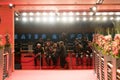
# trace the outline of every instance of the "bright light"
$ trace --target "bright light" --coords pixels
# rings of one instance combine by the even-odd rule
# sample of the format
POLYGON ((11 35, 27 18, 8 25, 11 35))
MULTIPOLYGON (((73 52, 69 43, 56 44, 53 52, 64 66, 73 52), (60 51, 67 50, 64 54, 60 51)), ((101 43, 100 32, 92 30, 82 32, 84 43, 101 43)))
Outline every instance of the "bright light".
POLYGON ((96 17, 96 20, 99 21, 100 19, 100 17, 96 17))
POLYGON ((95 16, 96 15, 101 15, 101 13, 100 12, 96 12, 95 16))
POLYGON ((87 13, 85 12, 83 12, 83 15, 87 15, 87 13))
POLYGON ((86 21, 88 19, 85 17, 83 17, 83 21, 86 21))
POLYGON ((33 21, 33 17, 30 17, 29 20, 32 21, 33 21))
POLYGON ((115 15, 120 15, 120 12, 116 12, 115 15))
POLYGON ((75 14, 73 12, 69 12, 69 13, 67 14, 71 16, 75 14))
POLYGON ((113 20, 115 18, 111 17, 110 16, 110 20, 113 20))
POLYGON ((67 13, 65 12, 63 12, 63 15, 67 15, 67 13))
POLYGON ((107 15, 109 13, 105 12, 102 12, 102 15, 107 15))
POLYGON ((35 14, 32 12, 30 12, 29 15, 32 16, 35 14))
POLYGON ((81 18, 77 17, 76 20, 79 21, 80 19, 81 18))
POLYGON ((97 11, 97 7, 95 6, 93 6, 92 9, 92 11, 95 11, 93 12, 97 11))
POLYGON ((39 19, 41 18, 37 17, 34 19, 38 22, 41 20, 39 19))
POLYGON ((55 17, 49 17, 49 21, 52 22, 56 21, 55 20, 55 17))
POLYGON ((114 14, 114 12, 110 12, 107 14, 112 15, 114 14))
POLYGON ((25 17, 23 17, 22 20, 23 22, 27 22, 29 20, 25 17))
POLYGON ((80 15, 80 13, 78 12, 74 13, 77 15, 80 15))
POLYGON ((93 17, 90 17, 89 20, 92 21, 93 19, 93 17))
POLYGON ((43 12, 43 15, 46 16, 48 14, 45 12, 43 12))
POLYGON ((17 21, 19 21, 19 18, 17 17, 14 19, 17 21))
POLYGON ((48 18, 47 17, 43 17, 43 22, 46 22, 48 18))
POLYGON ((107 21, 109 19, 107 17, 103 17, 103 21, 107 21))
POLYGON ((71 22, 75 21, 74 20, 74 18, 73 17, 69 17, 68 21, 69 20, 71 22))
POLYGON ((119 21, 120 19, 120 17, 116 17, 116 20, 119 21))
POLYGON ((64 22, 68 21, 67 20, 67 17, 63 17, 62 20, 64 22))
POLYGON ((24 12, 23 11, 22 16, 26 16, 27 14, 28 13, 24 12))
POLYGON ((93 15, 94 13, 93 12, 89 12, 89 15, 93 15))
POLYGON ((56 14, 52 12, 49 13, 50 16, 54 16, 56 14))
POLYGON ((61 18, 57 17, 57 21, 60 21, 60 19, 61 18))
POLYGON ((42 13, 39 12, 37 12, 36 15, 38 16, 42 13))
POLYGON ((8 5, 11 7, 13 7, 13 4, 11 3, 8 5))

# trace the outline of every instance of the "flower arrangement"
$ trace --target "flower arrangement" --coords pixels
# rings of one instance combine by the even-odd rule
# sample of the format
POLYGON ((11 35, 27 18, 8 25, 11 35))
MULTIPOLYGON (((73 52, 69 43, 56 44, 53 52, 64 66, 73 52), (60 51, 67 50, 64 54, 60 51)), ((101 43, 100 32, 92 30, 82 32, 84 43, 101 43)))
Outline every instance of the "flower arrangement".
POLYGON ((113 54, 112 55, 117 58, 120 58, 120 34, 116 34, 114 38, 114 41, 112 43, 112 52, 113 54))

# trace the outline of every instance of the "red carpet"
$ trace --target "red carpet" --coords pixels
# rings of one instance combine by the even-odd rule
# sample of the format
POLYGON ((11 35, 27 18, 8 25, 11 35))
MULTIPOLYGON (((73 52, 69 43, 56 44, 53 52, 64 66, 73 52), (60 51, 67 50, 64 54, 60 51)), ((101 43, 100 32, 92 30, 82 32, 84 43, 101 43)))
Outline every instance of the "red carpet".
MULTIPOLYGON (((29 70, 34 69, 32 70, 37 69, 60 69, 60 63, 58 60, 58 65, 56 67, 52 66, 47 66, 44 56, 43 54, 43 65, 44 66, 40 67, 40 62, 38 59, 38 66, 34 66, 34 59, 33 61, 34 57, 32 56, 34 56, 31 52, 30 54, 26 53, 28 54, 22 54, 21 57, 21 61, 22 69, 25 70, 29 70)), ((83 57, 83 65, 76 66, 76 60, 75 56, 72 56, 72 58, 70 58, 70 54, 68 54, 68 57, 66 59, 68 63, 69 67, 69 69, 93 69, 93 66, 89 66, 91 65, 87 66, 86 64, 87 62, 86 57, 83 57)), ((90 63, 90 59, 88 59, 88 63, 90 63)))
POLYGON ((13 72, 12 75, 13 76, 11 76, 6 80, 97 80, 94 74, 93 70, 17 70, 13 72))

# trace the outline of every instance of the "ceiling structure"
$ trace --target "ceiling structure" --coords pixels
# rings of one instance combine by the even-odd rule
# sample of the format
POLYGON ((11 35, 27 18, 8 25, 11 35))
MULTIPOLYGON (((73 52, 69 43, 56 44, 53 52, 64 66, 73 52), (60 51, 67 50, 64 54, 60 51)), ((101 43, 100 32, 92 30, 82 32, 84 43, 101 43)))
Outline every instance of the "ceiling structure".
POLYGON ((55 11, 90 11, 90 9, 91 7, 96 5, 97 6, 97 11, 120 11, 120 0, 0 0, 0 4, 1 6, 4 5, 9 5, 11 3, 15 5, 14 9, 17 11, 17 10, 20 11, 27 11, 25 10, 30 11, 38 10, 45 11, 52 11, 50 10, 55 11), (104 1, 100 4, 96 4, 97 2, 98 1, 104 1))

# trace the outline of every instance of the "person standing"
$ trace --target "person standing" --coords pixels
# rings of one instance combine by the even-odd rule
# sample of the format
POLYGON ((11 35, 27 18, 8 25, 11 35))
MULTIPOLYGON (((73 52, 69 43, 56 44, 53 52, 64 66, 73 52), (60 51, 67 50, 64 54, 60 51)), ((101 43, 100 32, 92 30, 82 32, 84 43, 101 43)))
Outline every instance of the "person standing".
POLYGON ((35 57, 34 58, 34 65, 37 66, 37 61, 40 57, 41 62, 40 60, 41 66, 43 65, 42 55, 44 52, 42 47, 41 44, 38 43, 34 49, 34 53, 35 57))
POLYGON ((66 59, 67 53, 66 48, 63 41, 61 41, 59 42, 60 48, 60 64, 61 68, 64 68, 66 64, 68 69, 68 65, 66 59))

